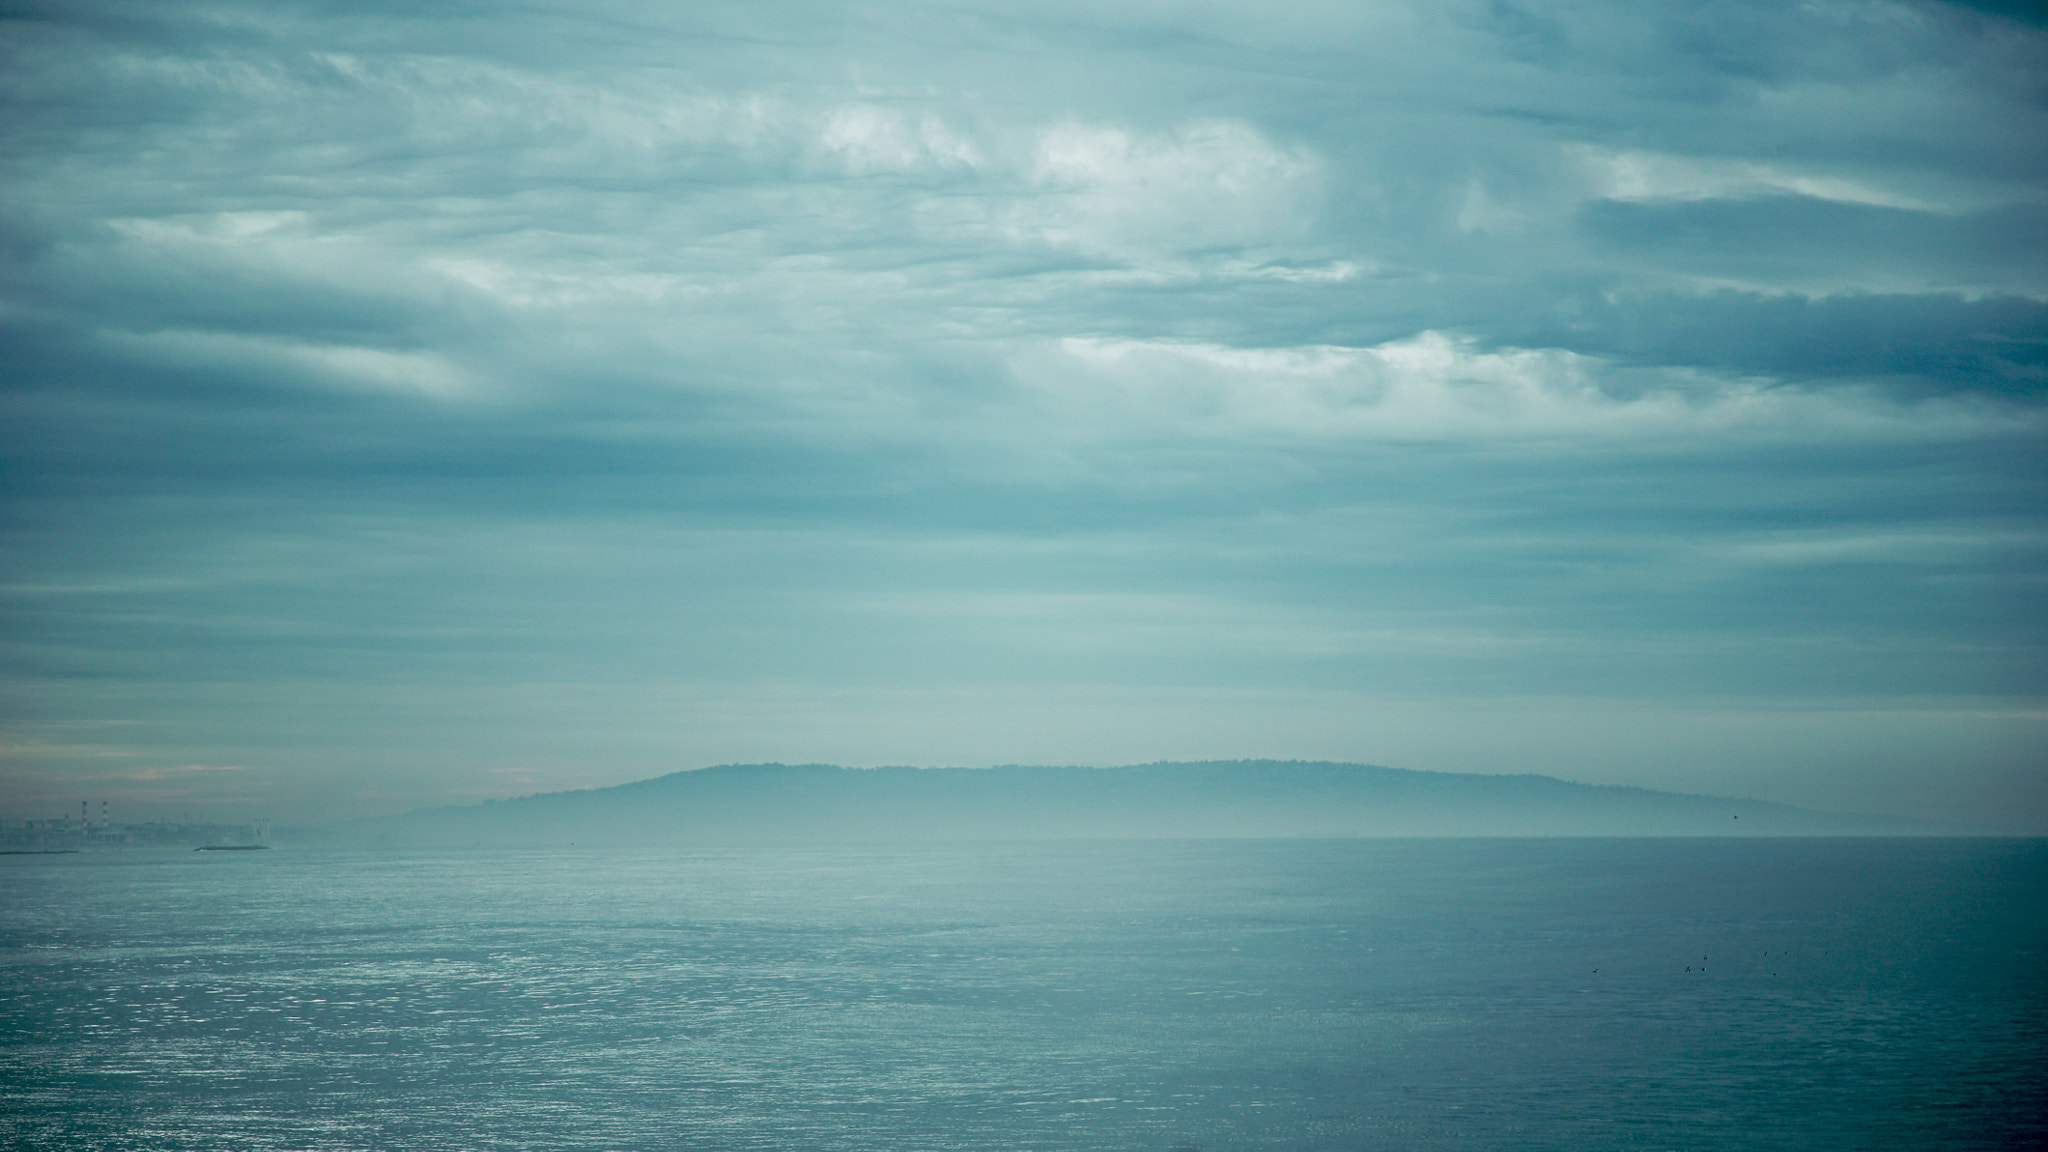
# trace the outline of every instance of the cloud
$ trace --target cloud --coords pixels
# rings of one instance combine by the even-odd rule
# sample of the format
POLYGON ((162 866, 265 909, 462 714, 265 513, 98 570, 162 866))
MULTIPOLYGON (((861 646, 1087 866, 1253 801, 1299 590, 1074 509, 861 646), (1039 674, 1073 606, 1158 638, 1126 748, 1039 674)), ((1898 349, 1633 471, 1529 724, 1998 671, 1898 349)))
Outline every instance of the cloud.
POLYGON ((1575 293, 1560 297, 1553 313, 1520 338, 1643 363, 1695 365, 1750 377, 1802 383, 1840 381, 1885 383, 1913 394, 1975 393, 2037 402, 2047 385, 2048 302, 2020 295, 1972 299, 1946 294, 1840 294, 1815 296, 1723 290, 1708 292, 1639 292, 1626 295, 1575 293))
POLYGON ((1596 198, 1621 201, 1698 200, 1787 195, 1926 212, 1933 206, 1906 193, 1877 187, 1849 177, 1820 173, 1802 173, 1774 164, 1724 158, 1676 156, 1635 150, 1616 152, 1582 144, 1567 150, 1586 164, 1596 198))
MULTIPOLYGON (((1238 349, 1212 345, 1070 339, 1060 345, 1066 363, 1036 372, 1049 385, 1067 390, 1054 406, 1098 424, 1147 427, 1155 435, 1168 429, 1195 436, 1262 437, 1279 433, 1322 439, 1341 438, 1459 440, 1502 436, 1639 435, 1726 423, 1728 411, 1702 412, 1676 390, 1616 400, 1594 382, 1607 366, 1567 352, 1521 350, 1482 352, 1439 333, 1426 333, 1369 348, 1238 349), (1095 415, 1113 406, 1128 410, 1120 419, 1095 415)), ((1739 406, 1747 397, 1724 395, 1716 399, 1724 409, 1739 406)))
MULTIPOLYGON (((1479 348, 1475 342, 1426 331, 1414 337, 1365 348, 1326 346, 1250 349, 1196 343, 1072 338, 1021 353, 1015 369, 1026 383, 1044 394, 1043 406, 1087 436, 1139 435, 1153 440, 1167 435, 1270 443, 1277 435, 1318 443, 1349 441, 1479 443, 1495 440, 1652 443, 1703 437, 1834 436, 1859 439, 1965 437, 2032 426, 2029 417, 1968 407, 1906 410, 1868 392, 1826 398, 1774 388, 1769 378, 1661 368, 1646 370, 1553 348, 1479 348)), ((1812 358, 1830 369, 1847 368, 1818 350, 1812 358)))
POLYGON ((1039 193, 1014 210, 1017 226, 1055 245, 1071 245, 1087 252, 1135 258, 1271 244, 1297 238, 1307 228, 1315 207, 1317 163, 1304 152, 1277 148, 1243 122, 1213 121, 1184 124, 1169 135, 1139 137, 1112 125, 1059 124, 1041 131, 1031 177, 1039 193))
MULTIPOLYGON (((2038 700, 2047 180, 2040 88, 2048 42, 2030 22, 1938 3, 1631 5, 1216 4, 677 7, 557 0, 513 10, 226 3, 53 5, 8 24, 0 176, 1 657, 28 769, 64 779, 62 748, 100 747, 153 771, 200 763, 274 766, 279 804, 448 795, 725 759, 953 760, 934 731, 993 759, 1090 756, 1048 738, 1064 709, 1110 759, 1244 753, 1386 760, 1363 716, 1542 697, 1590 715, 1625 697, 1659 718, 1809 707, 1806 747, 1862 748, 1824 707, 1882 711, 1923 750, 1973 708, 2017 715, 2038 700), (1257 748, 1304 716, 1317 740, 1257 748), (1087 699, 1135 701, 1129 731, 1087 699), (956 715, 1020 742, 1005 755, 956 715), (1244 744, 1184 749, 1189 730, 1244 744)), ((1964 744, 2020 773, 2016 740, 1964 744)))
POLYGON ((833 110, 821 136, 823 147, 844 157, 852 173, 905 172, 931 168, 975 168, 982 162, 974 144, 953 132, 937 117, 928 113, 913 121, 896 109, 872 105, 857 105, 833 110))
POLYGON ((1678 274, 1709 285, 1787 288, 1822 294, 1846 290, 1959 292, 1977 294, 2016 291, 2038 296, 2048 291, 2039 271, 2048 255, 2048 206, 2011 206, 1951 217, 1902 209, 1799 195, 1702 199, 1670 203, 1597 202, 1588 206, 1582 224, 1595 246, 1632 264, 1678 274))

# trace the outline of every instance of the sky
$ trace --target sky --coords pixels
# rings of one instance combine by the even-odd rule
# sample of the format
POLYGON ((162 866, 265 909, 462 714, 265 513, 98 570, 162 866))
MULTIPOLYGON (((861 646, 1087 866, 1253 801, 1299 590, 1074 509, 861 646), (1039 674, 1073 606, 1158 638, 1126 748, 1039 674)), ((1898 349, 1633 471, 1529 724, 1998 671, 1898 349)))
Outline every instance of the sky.
POLYGON ((1291 757, 1621 784, 2048 830, 2048 20, 2027 4, 1820 1, 775 3, 16 0, 0 28, 0 816, 48 817, 107 800, 117 818, 324 820, 628 781, 727 761, 947 766, 1291 757))

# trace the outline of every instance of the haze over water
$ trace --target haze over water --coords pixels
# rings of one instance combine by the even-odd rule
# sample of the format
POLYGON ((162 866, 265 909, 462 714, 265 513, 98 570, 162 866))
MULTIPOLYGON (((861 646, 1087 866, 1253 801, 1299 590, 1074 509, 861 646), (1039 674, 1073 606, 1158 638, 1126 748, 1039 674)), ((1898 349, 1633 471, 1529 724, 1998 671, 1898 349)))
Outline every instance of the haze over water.
POLYGON ((2048 844, 1997 840, 1555 840, 1111 842, 848 850, 111 853, 0 859, 0 1141, 11 1147, 130 1149, 1172 1149, 1991 1149, 2048 1140, 2048 987, 2041 908, 2048 905, 2048 844))

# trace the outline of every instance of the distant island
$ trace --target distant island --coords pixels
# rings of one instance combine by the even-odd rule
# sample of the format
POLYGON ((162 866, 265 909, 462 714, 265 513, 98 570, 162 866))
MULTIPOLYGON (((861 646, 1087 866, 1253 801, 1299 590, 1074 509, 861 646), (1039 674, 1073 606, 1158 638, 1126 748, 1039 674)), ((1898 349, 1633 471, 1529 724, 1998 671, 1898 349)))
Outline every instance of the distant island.
POLYGON ((1066 839, 1338 837, 1920 835, 1955 831, 1895 817, 1829 813, 1758 801, 1573 783, 1546 776, 1424 772, 1357 764, 1290 761, 1150 763, 1124 767, 850 768, 828 765, 730 765, 674 773, 625 785, 434 809, 331 826, 332 833, 370 844, 520 846, 577 845, 668 846, 786 845, 1066 839))

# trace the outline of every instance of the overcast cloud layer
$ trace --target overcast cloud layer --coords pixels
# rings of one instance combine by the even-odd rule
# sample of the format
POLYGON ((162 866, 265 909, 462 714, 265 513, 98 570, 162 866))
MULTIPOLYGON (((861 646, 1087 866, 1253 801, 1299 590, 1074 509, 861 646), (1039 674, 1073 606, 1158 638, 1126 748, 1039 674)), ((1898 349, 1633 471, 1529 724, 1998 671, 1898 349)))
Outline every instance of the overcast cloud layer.
POLYGON ((2047 829, 2048 31, 2018 8, 1921 3, 673 4, 594 0, 467 5, 151 2, 11 5, 0 31, 0 326, 5 428, 0 563, 5 726, 0 813, 42 817, 108 796, 127 814, 312 818, 601 784, 727 761, 953 764, 1292 756, 1563 777, 2047 829))

